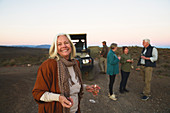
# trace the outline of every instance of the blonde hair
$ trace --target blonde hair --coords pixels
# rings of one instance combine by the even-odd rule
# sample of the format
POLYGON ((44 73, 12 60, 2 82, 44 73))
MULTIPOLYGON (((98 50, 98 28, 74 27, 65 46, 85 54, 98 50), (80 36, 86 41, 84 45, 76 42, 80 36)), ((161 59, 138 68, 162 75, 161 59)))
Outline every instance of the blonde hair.
POLYGON ((64 33, 59 33, 61 34, 57 34, 53 41, 53 43, 52 43, 50 48, 49 51, 49 58, 53 58, 51 59, 57 58, 58 61, 59 59, 59 57, 57 53, 58 53, 57 48, 57 40, 59 36, 63 35, 67 37, 71 45, 72 51, 70 55, 70 58, 73 59, 74 58, 76 54, 76 50, 74 44, 73 44, 69 35, 64 33))

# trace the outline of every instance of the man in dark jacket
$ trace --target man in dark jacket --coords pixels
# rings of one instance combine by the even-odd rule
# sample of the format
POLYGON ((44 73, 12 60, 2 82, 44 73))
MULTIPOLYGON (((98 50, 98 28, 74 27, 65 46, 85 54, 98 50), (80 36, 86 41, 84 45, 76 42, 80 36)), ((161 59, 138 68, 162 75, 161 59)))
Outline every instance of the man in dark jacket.
POLYGON ((106 41, 104 41, 102 42, 103 46, 100 56, 100 65, 101 73, 102 73, 106 74, 107 66, 107 58, 108 48, 106 44, 106 41))
POLYGON ((153 67, 156 67, 156 62, 158 58, 158 52, 156 48, 150 45, 150 40, 148 39, 144 39, 143 41, 143 45, 144 47, 141 53, 141 56, 140 57, 137 65, 140 66, 140 72, 143 77, 143 79, 145 83, 145 84, 142 94, 143 94, 142 99, 143 100, 148 100, 150 95, 150 88, 151 90, 150 86, 151 86, 150 84, 152 76, 153 67))

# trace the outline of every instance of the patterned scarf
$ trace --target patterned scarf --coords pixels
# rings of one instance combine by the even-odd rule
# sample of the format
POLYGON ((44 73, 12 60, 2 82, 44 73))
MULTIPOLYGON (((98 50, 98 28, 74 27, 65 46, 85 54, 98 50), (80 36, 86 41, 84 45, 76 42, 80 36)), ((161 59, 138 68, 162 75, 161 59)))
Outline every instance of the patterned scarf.
MULTIPOLYGON (((73 60, 69 61, 64 58, 60 56, 59 60, 57 60, 58 74, 59 86, 61 93, 61 95, 65 95, 63 96, 68 97, 70 96, 70 85, 74 85, 74 83, 71 78, 71 75, 70 75, 67 67, 73 66, 73 70, 74 68, 76 78, 81 86, 80 92, 79 95, 81 98, 83 93, 81 92, 83 91, 81 72, 76 60, 72 59, 73 60), (68 82, 71 81, 71 83, 68 82)), ((70 109, 66 108, 63 108, 63 113, 69 113, 70 109)))

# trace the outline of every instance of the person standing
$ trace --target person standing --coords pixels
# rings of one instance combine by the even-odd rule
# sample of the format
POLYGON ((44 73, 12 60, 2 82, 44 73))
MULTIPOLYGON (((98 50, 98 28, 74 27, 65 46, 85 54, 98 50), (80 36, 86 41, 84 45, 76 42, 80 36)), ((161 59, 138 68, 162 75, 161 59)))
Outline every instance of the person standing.
POLYGON ((107 60, 107 73, 109 76, 109 81, 110 79, 109 84, 109 98, 113 100, 117 100, 117 99, 114 93, 113 92, 113 86, 115 79, 117 73, 118 75, 119 71, 119 65, 120 57, 117 57, 115 53, 115 52, 117 49, 117 45, 116 43, 112 43, 110 47, 111 48, 109 52, 108 51, 107 60))
POLYGON ((32 93, 35 100, 38 104, 38 112, 41 113, 80 113, 80 100, 82 96, 83 92, 83 88, 84 89, 89 92, 92 92, 96 96, 99 91, 100 87, 96 85, 91 85, 91 86, 83 84, 82 80, 81 73, 79 66, 79 62, 73 57, 76 55, 76 51, 74 46, 68 34, 58 34, 55 38, 50 48, 49 53, 50 58, 43 62, 39 68, 37 73, 37 77, 32 93))
POLYGON ((143 77, 143 79, 145 83, 144 88, 142 94, 143 94, 142 99, 143 100, 148 100, 150 95, 151 89, 151 81, 152 77, 153 67, 156 67, 156 62, 158 58, 158 51, 155 47, 151 46, 150 41, 149 39, 144 39, 143 41, 143 45, 144 47, 141 53, 141 56, 140 57, 137 65, 140 66, 140 73, 143 77))
POLYGON ((129 55, 129 50, 127 46, 123 46, 122 50, 123 48, 123 55, 122 53, 120 61, 121 65, 121 77, 120 88, 119 89, 120 93, 128 92, 130 91, 126 89, 126 87, 127 81, 130 73, 131 67, 131 63, 132 65, 133 61, 130 54, 129 55))
POLYGON ((108 48, 106 44, 106 41, 104 41, 102 42, 103 46, 100 56, 100 61, 99 61, 101 72, 102 73, 106 74, 107 66, 107 60, 108 48))

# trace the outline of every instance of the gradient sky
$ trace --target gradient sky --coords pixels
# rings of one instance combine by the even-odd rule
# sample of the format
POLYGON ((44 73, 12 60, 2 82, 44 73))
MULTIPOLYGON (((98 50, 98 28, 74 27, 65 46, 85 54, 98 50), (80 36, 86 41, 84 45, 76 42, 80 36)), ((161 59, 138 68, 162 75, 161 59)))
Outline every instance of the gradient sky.
POLYGON ((107 44, 109 47, 111 43, 114 42, 118 43, 118 45, 129 45, 134 46, 136 45, 141 46, 142 42, 142 39, 147 38, 151 39, 151 44, 155 46, 170 46, 170 0, 0 0, 0 45, 30 45, 51 44, 56 34, 61 33, 87 33, 88 46, 102 46, 101 42, 104 40, 108 42, 107 44))

